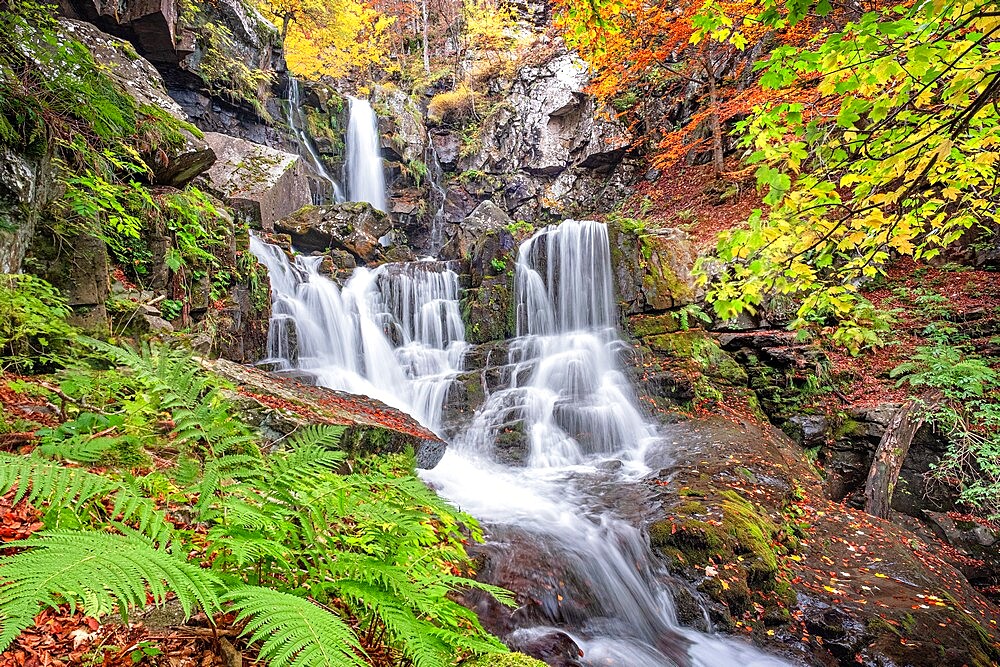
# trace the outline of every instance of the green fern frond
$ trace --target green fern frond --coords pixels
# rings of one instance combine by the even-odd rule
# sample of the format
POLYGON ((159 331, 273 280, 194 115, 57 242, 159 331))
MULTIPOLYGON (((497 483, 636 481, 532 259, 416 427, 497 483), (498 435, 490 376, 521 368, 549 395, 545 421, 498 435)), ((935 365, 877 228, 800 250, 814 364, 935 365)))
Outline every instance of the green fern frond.
POLYGON ((174 593, 187 617, 197 608, 210 614, 219 609, 218 589, 221 582, 214 573, 191 564, 134 536, 125 537, 103 533, 76 531, 51 531, 25 540, 8 543, 5 547, 24 550, 0 560, 0 641, 0 652, 8 648, 21 631, 30 626, 41 608, 68 602, 74 610, 80 604, 90 615, 99 616, 117 609, 122 612, 146 605, 148 592, 156 603, 164 602, 169 592, 174 593))
POLYGON ((345 431, 344 426, 320 425, 313 424, 292 433, 287 442, 287 447, 292 450, 310 447, 321 447, 334 450, 339 444, 345 431))
POLYGON ((90 501, 100 498, 112 498, 114 502, 108 517, 124 523, 133 522, 137 524, 140 531, 152 539, 163 541, 172 533, 172 527, 165 519, 163 512, 157 509, 152 501, 124 483, 77 468, 72 468, 33 456, 22 456, 0 453, 0 497, 14 488, 14 504, 24 499, 35 505, 78 508, 90 501))
POLYGON ((260 657, 268 661, 270 667, 363 667, 367 664, 362 658, 363 650, 350 627, 334 613, 308 600, 275 590, 252 586, 233 589, 224 597, 238 613, 237 622, 248 621, 244 633, 250 643, 261 642, 260 657))

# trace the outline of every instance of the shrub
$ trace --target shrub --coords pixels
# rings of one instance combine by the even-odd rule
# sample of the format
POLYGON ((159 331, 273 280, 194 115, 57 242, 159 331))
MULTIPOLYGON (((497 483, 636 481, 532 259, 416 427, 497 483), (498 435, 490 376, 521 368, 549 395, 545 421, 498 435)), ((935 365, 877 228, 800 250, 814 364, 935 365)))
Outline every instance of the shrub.
POLYGON ((474 116, 478 99, 478 94, 466 85, 461 83, 455 90, 434 95, 428 106, 428 120, 433 123, 460 124, 474 116))
POLYGON ((28 275, 1 274, 0 279, 0 368, 24 371, 61 365, 65 361, 69 343, 76 335, 76 329, 66 322, 71 312, 65 300, 54 287, 42 279, 28 275))

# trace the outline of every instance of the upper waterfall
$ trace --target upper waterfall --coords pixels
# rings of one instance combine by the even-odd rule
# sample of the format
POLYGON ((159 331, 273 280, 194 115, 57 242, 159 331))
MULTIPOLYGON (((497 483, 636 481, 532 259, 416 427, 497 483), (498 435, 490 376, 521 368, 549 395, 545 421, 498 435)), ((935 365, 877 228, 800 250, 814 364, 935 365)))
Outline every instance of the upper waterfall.
POLYGON ((289 77, 288 94, 288 123, 295 136, 298 143, 311 167, 318 177, 329 185, 330 189, 329 197, 318 196, 314 193, 314 204, 329 203, 323 200, 331 199, 335 204, 345 201, 344 193, 339 183, 329 173, 322 161, 307 130, 302 116, 299 81, 294 77, 289 77))
POLYGON ((387 211, 386 186, 380 148, 377 118, 368 100, 349 97, 349 118, 346 145, 347 157, 345 167, 348 184, 348 196, 350 201, 369 202, 373 207, 383 211, 387 211))

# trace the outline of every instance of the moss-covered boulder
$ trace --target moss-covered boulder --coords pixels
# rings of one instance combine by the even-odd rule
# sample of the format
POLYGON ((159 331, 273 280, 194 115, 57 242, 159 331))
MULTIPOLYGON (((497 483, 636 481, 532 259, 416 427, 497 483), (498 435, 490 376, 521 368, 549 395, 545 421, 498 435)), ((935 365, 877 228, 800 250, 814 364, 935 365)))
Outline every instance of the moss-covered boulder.
POLYGON ((702 292, 691 276, 697 253, 687 234, 679 229, 647 229, 639 223, 614 219, 608 222, 609 241, 619 300, 624 314, 663 311, 695 303, 702 292))
POLYGON ((736 622, 771 624, 788 620, 788 609, 795 601, 795 594, 781 578, 779 559, 791 553, 797 543, 762 508, 735 491, 710 489, 695 496, 680 496, 677 502, 669 511, 668 518, 652 524, 649 529, 651 545, 667 558, 674 570, 686 571, 699 581, 698 589, 725 608, 720 620, 732 628, 736 622))
POLYGON ((478 657, 461 663, 461 667, 546 667, 545 663, 521 653, 510 653, 506 654, 491 654, 478 657))

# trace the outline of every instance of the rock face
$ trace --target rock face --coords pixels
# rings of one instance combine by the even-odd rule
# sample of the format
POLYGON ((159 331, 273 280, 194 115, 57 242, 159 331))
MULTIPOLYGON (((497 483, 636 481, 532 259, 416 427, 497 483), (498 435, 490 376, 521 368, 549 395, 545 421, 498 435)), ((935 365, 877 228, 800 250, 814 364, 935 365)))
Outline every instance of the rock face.
POLYGON ((33 237, 40 212, 46 203, 55 197, 55 186, 48 152, 42 156, 21 155, 5 147, 0 147, 0 273, 15 273, 20 270, 22 262, 33 237))
POLYGON ((468 342, 476 344, 507 339, 515 334, 513 271, 518 244, 512 232, 514 222, 490 200, 482 202, 460 225, 453 226, 449 231, 450 236, 440 255, 446 259, 458 260, 468 276, 468 284, 463 293, 462 308, 468 342))
POLYGON ((624 314, 636 314, 670 310, 694 303, 703 295, 693 278, 692 273, 697 254, 686 233, 677 229, 661 229, 650 232, 640 229, 628 229, 621 221, 608 222, 609 239, 619 301, 624 314))
MULTIPOLYGON (((63 20, 62 24, 65 34, 83 43, 90 51, 95 61, 103 66, 107 75, 126 93, 134 99, 139 107, 150 106, 163 110, 179 120, 186 120, 186 116, 181 108, 167 93, 162 77, 149 61, 137 55, 130 45, 99 30, 90 24, 72 20, 63 20)), ((179 126, 177 131, 183 138, 183 143, 163 142, 149 150, 143 158, 152 171, 155 184, 181 187, 212 166, 216 159, 215 152, 200 134, 179 126)))
POLYGON ((287 153, 230 136, 212 132, 205 134, 205 138, 219 158, 207 175, 213 187, 225 197, 232 206, 249 217, 252 222, 267 230, 271 230, 276 221, 289 215, 311 203, 308 173, 299 156, 287 153))
POLYGON ((393 229, 389 216, 366 203, 346 203, 319 207, 309 206, 275 223, 275 232, 290 235, 292 244, 297 250, 308 253, 334 250, 345 251, 358 262, 362 264, 386 261, 385 251, 388 247, 379 242, 393 229))
POLYGON ((530 173, 554 176, 572 167, 581 167, 589 169, 611 168, 620 162, 632 140, 619 123, 600 119, 593 97, 583 92, 588 80, 585 63, 575 55, 564 54, 536 68, 526 68, 520 72, 503 108, 488 119, 482 130, 483 149, 463 162, 464 168, 513 173, 522 169, 530 173))

